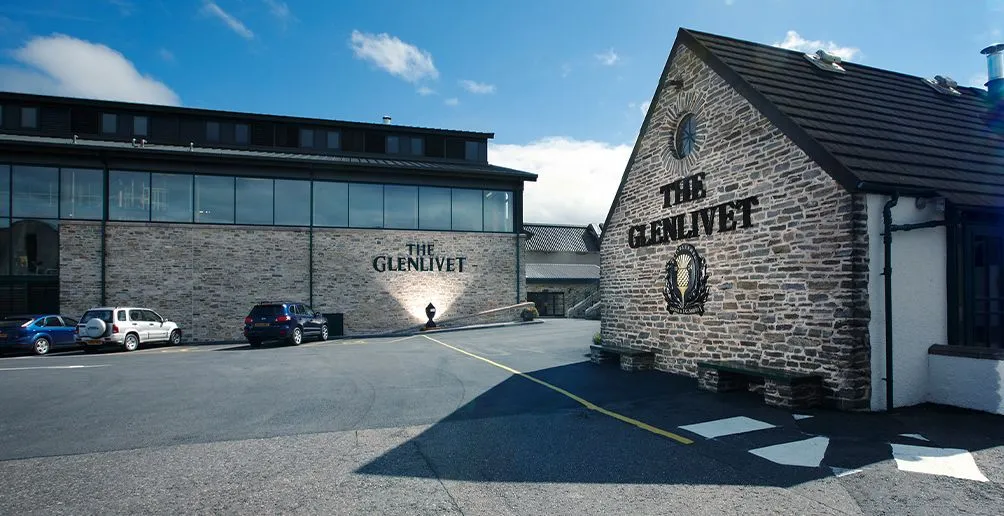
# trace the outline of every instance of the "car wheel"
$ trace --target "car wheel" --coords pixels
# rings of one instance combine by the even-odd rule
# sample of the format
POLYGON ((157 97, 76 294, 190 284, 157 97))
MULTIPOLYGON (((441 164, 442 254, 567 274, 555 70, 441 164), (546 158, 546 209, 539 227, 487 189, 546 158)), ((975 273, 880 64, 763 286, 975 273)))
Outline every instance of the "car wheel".
POLYGON ((50 342, 46 337, 41 337, 35 341, 32 347, 33 353, 37 355, 44 355, 48 353, 50 349, 50 342))
POLYGON ((176 346, 181 343, 181 333, 177 330, 173 330, 170 334, 169 340, 170 344, 176 346))
POLYGON ((248 343, 250 348, 259 348, 261 345, 261 341, 255 340, 249 340, 248 343))
POLYGON ((301 328, 297 327, 298 328, 294 328, 290 336, 290 341, 293 346, 298 345, 302 343, 303 335, 301 328))
POLYGON ((134 334, 128 334, 125 338, 123 345, 124 351, 135 351, 139 345, 139 341, 138 337, 134 334))
POLYGON ((322 325, 320 329, 320 340, 323 341, 327 341, 328 339, 329 334, 327 325, 322 325))

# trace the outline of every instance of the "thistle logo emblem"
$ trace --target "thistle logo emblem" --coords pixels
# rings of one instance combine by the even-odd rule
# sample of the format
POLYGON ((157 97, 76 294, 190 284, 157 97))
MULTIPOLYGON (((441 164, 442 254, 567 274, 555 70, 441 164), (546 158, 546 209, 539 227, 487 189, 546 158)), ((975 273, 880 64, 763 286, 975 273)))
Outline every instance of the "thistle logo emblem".
POLYGON ((709 294, 707 266, 704 260, 693 246, 689 244, 682 244, 677 249, 675 254, 666 264, 666 285, 662 292, 667 303, 667 310, 671 313, 704 315, 704 304, 707 300, 709 294))

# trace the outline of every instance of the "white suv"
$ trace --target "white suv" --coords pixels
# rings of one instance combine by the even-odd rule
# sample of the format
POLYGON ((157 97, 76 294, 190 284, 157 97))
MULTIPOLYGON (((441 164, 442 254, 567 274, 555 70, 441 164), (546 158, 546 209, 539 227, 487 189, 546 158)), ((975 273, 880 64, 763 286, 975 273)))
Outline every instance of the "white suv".
POLYGON ((124 307, 101 307, 88 310, 81 318, 77 327, 76 341, 87 353, 107 345, 116 345, 127 351, 135 351, 141 344, 156 343, 168 343, 175 345, 180 343, 182 334, 176 323, 165 319, 152 310, 144 308, 124 307))

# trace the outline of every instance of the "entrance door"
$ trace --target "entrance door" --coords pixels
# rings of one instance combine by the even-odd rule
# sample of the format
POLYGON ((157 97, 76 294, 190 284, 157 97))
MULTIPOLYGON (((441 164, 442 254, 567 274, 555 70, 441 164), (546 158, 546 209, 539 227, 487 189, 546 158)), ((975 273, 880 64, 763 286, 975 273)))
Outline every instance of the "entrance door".
POLYGON ((535 303, 540 316, 564 317, 565 311, 564 292, 531 292, 527 294, 527 300, 535 303))

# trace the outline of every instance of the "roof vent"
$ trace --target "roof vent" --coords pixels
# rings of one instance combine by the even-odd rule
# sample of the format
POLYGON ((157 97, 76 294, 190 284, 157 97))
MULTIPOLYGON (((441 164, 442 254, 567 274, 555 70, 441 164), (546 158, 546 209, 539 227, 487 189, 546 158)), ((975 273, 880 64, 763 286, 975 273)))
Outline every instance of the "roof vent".
POLYGON ((383 116, 383 123, 386 124, 390 124, 392 119, 390 116, 385 116, 387 115, 383 116))
POLYGON ((961 92, 957 91, 958 83, 949 77, 938 75, 931 79, 924 79, 924 82, 940 93, 953 96, 961 96, 961 92))
POLYGON ((804 54, 804 57, 810 62, 820 69, 832 72, 841 73, 845 73, 846 71, 841 65, 842 59, 837 55, 826 52, 825 50, 819 49, 814 55, 804 54))

